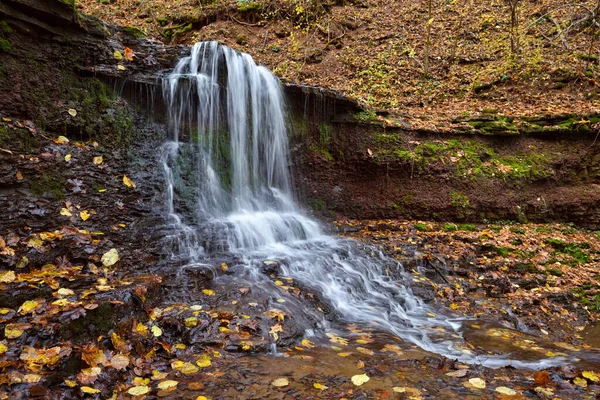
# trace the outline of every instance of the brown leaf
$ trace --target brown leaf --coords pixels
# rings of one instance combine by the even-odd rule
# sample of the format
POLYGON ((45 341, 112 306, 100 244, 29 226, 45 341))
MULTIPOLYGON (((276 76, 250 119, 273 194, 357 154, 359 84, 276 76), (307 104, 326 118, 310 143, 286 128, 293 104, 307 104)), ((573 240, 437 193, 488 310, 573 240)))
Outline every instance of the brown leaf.
POLYGON ((534 373, 534 381, 536 385, 547 385, 551 380, 549 375, 547 371, 543 370, 544 371, 539 371, 534 373))

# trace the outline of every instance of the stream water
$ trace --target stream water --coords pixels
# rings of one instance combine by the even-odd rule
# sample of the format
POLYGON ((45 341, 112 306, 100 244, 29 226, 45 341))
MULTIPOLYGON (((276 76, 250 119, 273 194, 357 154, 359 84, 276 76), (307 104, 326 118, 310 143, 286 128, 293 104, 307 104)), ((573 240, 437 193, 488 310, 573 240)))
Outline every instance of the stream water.
POLYGON ((265 68, 256 65, 250 56, 212 42, 196 43, 188 57, 182 58, 172 72, 163 82, 163 90, 168 106, 171 139, 161 147, 161 162, 166 178, 166 197, 169 226, 168 242, 171 260, 180 264, 182 269, 213 269, 218 260, 237 259, 243 267, 236 277, 254 290, 286 301, 277 304, 300 323, 308 336, 334 332, 341 335, 338 324, 326 320, 311 302, 285 295, 261 270, 269 259, 280 266, 280 275, 291 277, 313 293, 317 293, 334 311, 339 322, 350 323, 392 334, 427 351, 471 363, 481 363, 483 353, 486 366, 497 367, 510 364, 516 367, 537 369, 568 362, 569 356, 546 358, 543 354, 516 356, 491 355, 467 345, 463 335, 470 322, 450 317, 444 310, 434 309, 412 293, 409 284, 411 278, 395 260, 388 258, 378 250, 353 241, 326 235, 317 222, 305 213, 295 202, 292 187, 288 146, 288 127, 283 96, 279 80, 265 68))

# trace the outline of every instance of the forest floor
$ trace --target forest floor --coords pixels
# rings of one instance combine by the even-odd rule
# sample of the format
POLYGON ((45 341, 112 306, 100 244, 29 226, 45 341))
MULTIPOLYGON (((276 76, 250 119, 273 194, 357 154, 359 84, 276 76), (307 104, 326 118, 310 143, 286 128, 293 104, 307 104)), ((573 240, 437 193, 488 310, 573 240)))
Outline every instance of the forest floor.
POLYGON ((192 44, 198 41, 215 40, 250 54, 284 80, 334 89, 370 107, 397 115, 416 129, 445 130, 451 121, 485 112, 505 117, 568 114, 588 117, 600 111, 600 72, 598 48, 597 4, 591 0, 575 3, 553 0, 520 3, 517 9, 521 24, 513 30, 514 43, 518 43, 518 51, 511 51, 510 14, 504 2, 433 2, 431 16, 424 1, 359 0, 345 2, 292 0, 223 0, 207 1, 127 0, 83 0, 78 2, 80 9, 107 22, 138 28, 141 33, 165 43, 192 44))
MULTIPOLYGON (((294 328, 294 317, 277 306, 285 298, 318 296, 291 278, 269 273, 281 292, 262 297, 256 290, 235 284, 235 270, 226 262, 212 266, 220 273, 232 276, 231 284, 212 284, 210 279, 190 279, 157 267, 159 256, 154 225, 144 228, 139 221, 152 215, 148 194, 155 189, 150 181, 129 173, 124 153, 96 143, 69 141, 62 137, 40 137, 40 147, 24 152, 17 141, 0 150, 3 183, 19 188, 0 197, 10 216, 0 228, 0 258, 8 268, 0 274, 0 366, 0 398, 144 398, 291 398, 304 399, 471 398, 498 399, 549 398, 575 399, 594 398, 600 391, 600 345, 593 327, 600 307, 597 278, 600 255, 600 236, 593 232, 562 224, 530 224, 462 225, 407 221, 337 221, 339 233, 374 244, 401 262, 414 279, 413 291, 443 313, 470 320, 464 324, 465 352, 508 355, 525 361, 543 358, 565 366, 540 365, 536 368, 487 368, 485 359, 470 365, 429 353, 388 333, 340 321, 323 336, 303 337, 294 328), (166 293, 186 290, 195 300, 173 302, 166 293), (53 171, 54 176, 40 182, 39 171, 53 171), (270 343, 277 343, 278 357, 267 353, 270 343)), ((10 129, 26 126, 27 121, 5 120, 2 125, 10 129)))

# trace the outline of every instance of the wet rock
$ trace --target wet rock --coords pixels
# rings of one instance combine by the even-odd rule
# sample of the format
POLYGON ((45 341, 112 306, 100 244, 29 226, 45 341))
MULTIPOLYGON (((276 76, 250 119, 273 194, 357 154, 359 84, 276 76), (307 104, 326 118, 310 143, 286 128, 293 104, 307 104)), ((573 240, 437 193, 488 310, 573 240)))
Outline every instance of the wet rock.
POLYGON ((276 276, 279 274, 280 270, 280 264, 278 261, 272 260, 266 260, 261 267, 261 272, 266 275, 272 275, 276 276))

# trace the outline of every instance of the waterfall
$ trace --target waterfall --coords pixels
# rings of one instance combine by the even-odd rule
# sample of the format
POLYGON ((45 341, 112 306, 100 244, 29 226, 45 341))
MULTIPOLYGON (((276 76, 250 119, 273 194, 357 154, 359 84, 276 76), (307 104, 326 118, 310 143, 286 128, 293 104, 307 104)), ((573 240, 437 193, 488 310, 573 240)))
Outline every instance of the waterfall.
MULTIPOLYGON (((412 277, 403 272, 401 265, 374 248, 366 249, 359 242, 325 235, 317 222, 306 215, 294 201, 289 169, 288 131, 282 91, 279 80, 265 68, 257 65, 249 56, 212 41, 193 45, 190 56, 182 58, 163 82, 163 91, 167 104, 171 139, 161 148, 161 161, 166 177, 166 199, 170 228, 171 258, 185 265, 211 266, 209 260, 228 255, 243 260, 245 277, 261 290, 275 293, 279 289, 259 270, 265 260, 280 260, 282 274, 293 278, 323 298, 342 320, 365 325, 389 332, 426 350, 470 362, 482 361, 460 339, 461 321, 454 320, 433 309, 412 293, 408 284, 412 277)), ((329 325, 311 306, 289 296, 285 307, 293 307, 293 317, 307 322, 306 329, 326 329, 329 325)), ((512 365, 527 367, 527 363, 497 357, 486 360, 488 366, 512 365)))

